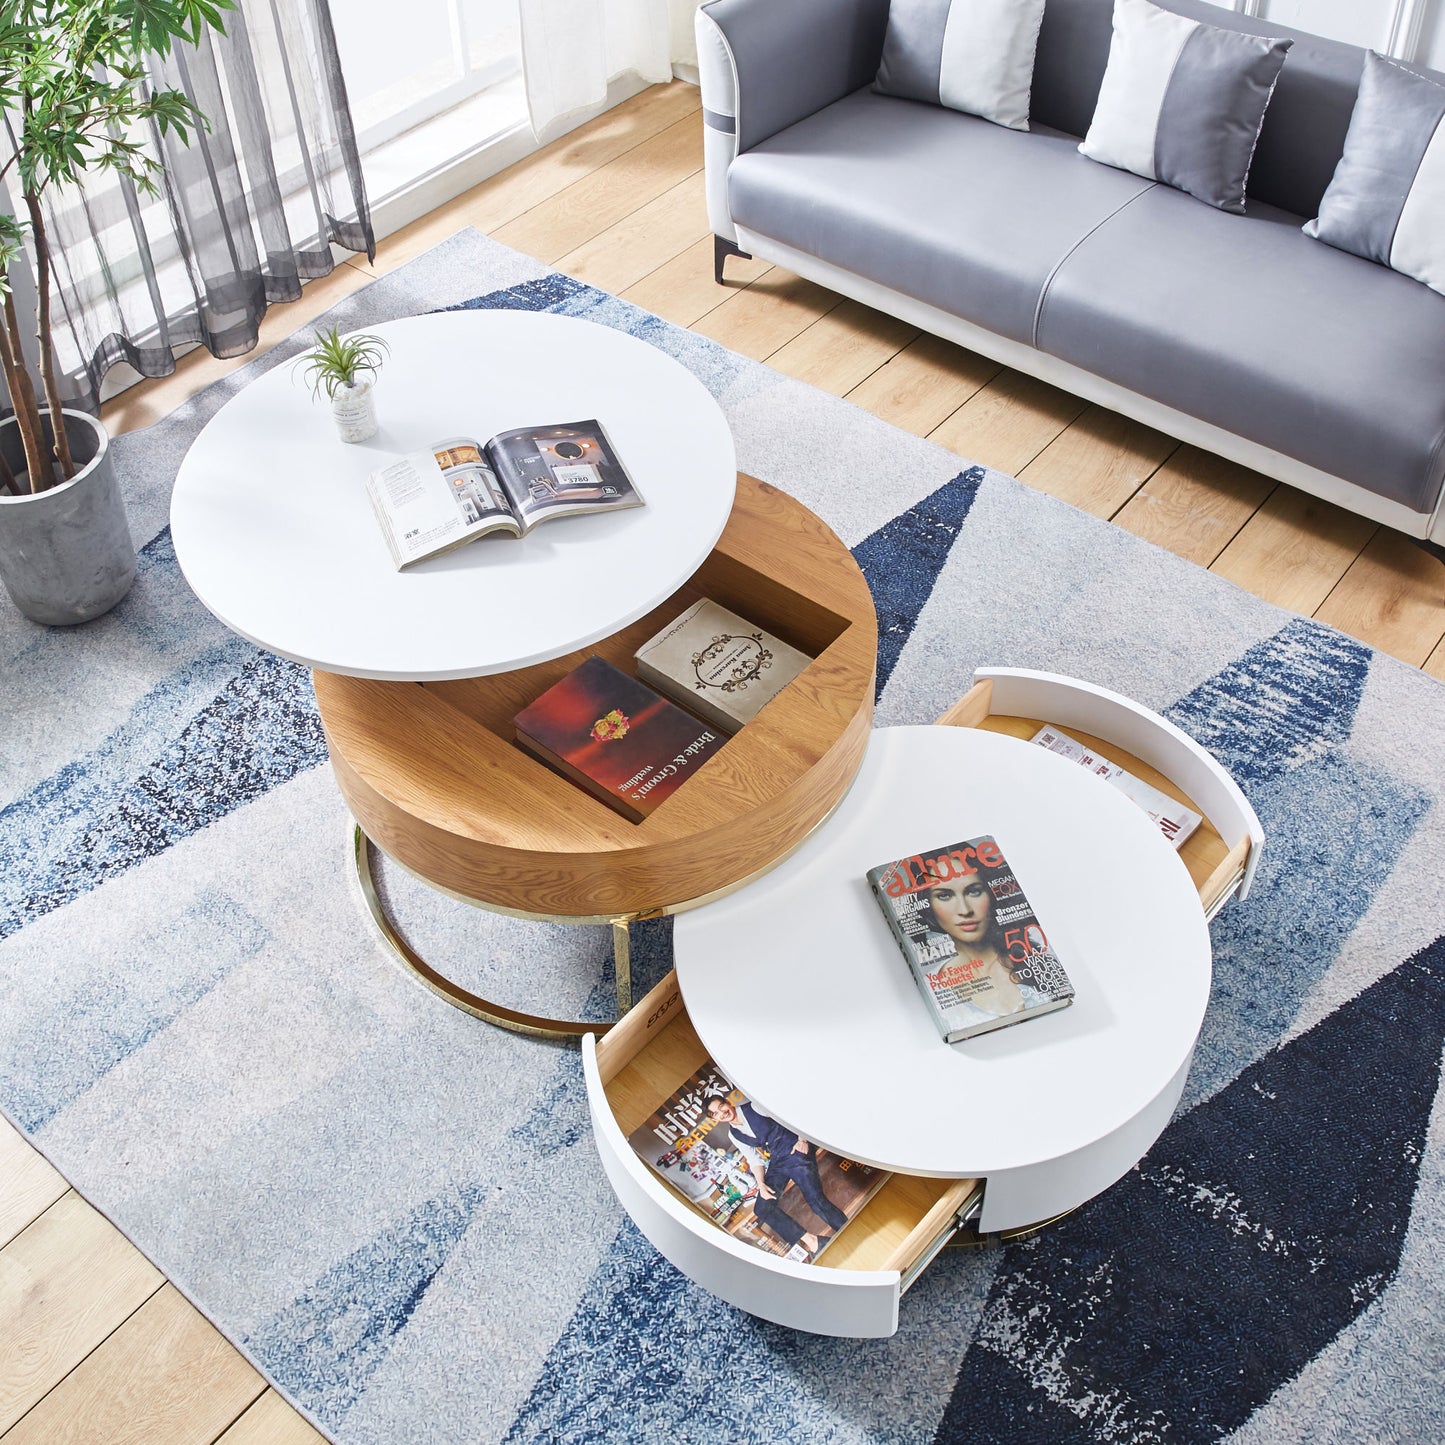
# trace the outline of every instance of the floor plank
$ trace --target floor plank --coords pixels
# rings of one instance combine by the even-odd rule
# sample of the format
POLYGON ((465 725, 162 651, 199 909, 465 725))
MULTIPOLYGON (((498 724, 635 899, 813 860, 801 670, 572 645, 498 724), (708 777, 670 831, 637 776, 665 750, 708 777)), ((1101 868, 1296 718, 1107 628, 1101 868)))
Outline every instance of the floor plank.
POLYGON ((4 1246, 65 1194, 69 1187, 65 1180, 24 1137, 5 1120, 0 1118, 0 1247, 4 1246))
POLYGON ((218 1445, 321 1445, 326 1438, 319 1433, 274 1390, 268 1389, 215 1444, 218 1445))
POLYGON ((923 333, 847 393, 847 399, 883 420, 921 437, 929 435, 1002 370, 999 364, 938 337, 923 333))
POLYGON ((697 171, 660 196, 557 260, 558 269, 597 287, 618 295, 700 241, 710 239, 703 176, 697 171))
POLYGON ((1256 472, 1188 445, 1181 445, 1112 519, 1117 525, 1200 566, 1209 568, 1278 484, 1256 472))
POLYGON ((1349 635, 1414 666, 1421 666, 1433 653, 1445 633, 1445 564, 1399 533, 1382 528, 1371 539, 1316 612, 1317 619, 1337 627, 1349 635))
POLYGON ((374 273, 384 274, 427 250, 465 225, 490 233, 685 118, 701 113, 698 89, 680 82, 647 90, 469 190, 455 200, 422 217, 378 244, 374 273))
POLYGON ((1005 368, 931 433, 931 439, 957 452, 965 458, 1016 476, 1085 410, 1088 403, 1035 379, 1005 368))
POLYGON ((1266 600, 1291 610, 1311 616, 1341 579, 1377 529, 1375 523, 1287 487, 1280 487, 1266 500, 1223 551, 1211 569, 1266 600))
POLYGON ((842 397, 897 355, 899 351, 918 336, 918 329, 850 299, 845 299, 767 358, 770 366, 809 384, 842 397))
POLYGON ((702 317, 691 329, 737 352, 763 362, 841 301, 840 297, 811 282, 773 266, 760 277, 734 292, 729 298, 702 317))
POLYGON ((622 292, 625 299, 677 325, 688 327, 730 298, 734 291, 754 281, 770 269, 770 263, 752 259, 731 258, 726 269, 727 286, 719 286, 714 279, 714 248, 712 234, 708 234, 622 292))
POLYGON ((1017 474, 1020 480, 1105 520, 1121 509, 1179 444, 1175 440, 1113 412, 1092 405, 1017 474))
POLYGON ((5 1445, 210 1445, 267 1387, 258 1373, 171 1284, 157 1291, 38 1404, 4 1437, 5 1445))
POLYGON ((70 1191, 0 1251, 0 1338, 6 1345, 0 1356, 0 1434, 8 1430, 165 1283, 162 1276, 102 1215, 70 1191))
POLYGON ((508 223, 490 231, 494 239, 550 265, 669 190, 702 167, 702 128, 695 116, 689 115, 598 169, 577 180, 508 223))

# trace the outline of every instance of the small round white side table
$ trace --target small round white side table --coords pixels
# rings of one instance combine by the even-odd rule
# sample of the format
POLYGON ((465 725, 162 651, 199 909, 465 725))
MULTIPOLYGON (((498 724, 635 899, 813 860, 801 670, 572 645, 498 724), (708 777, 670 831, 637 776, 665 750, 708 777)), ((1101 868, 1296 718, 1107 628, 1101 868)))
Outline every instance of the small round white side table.
POLYGON ((1133 1167, 1163 1130, 1180 1095, 1209 996, 1212 954, 1203 909, 1184 865, 1143 811, 1081 768, 1021 740, 976 729, 932 726, 877 730, 851 791, 832 818, 787 862, 734 896, 676 920, 675 953, 680 989, 701 1041, 736 1084, 787 1126, 844 1156, 910 1174, 986 1179, 982 1232, 1017 1229, 1056 1216, 1094 1196, 1133 1167), (953 1045, 943 1043, 864 877, 877 864, 988 833, 997 837, 1076 987, 1076 1002, 1065 1009, 953 1045))
POLYGON ((258 378, 223 406, 195 440, 178 473, 170 515, 177 556, 191 588, 223 622, 258 645, 318 670, 372 679, 437 680, 494 674, 556 658, 616 632, 665 600, 700 566, 723 531, 733 504, 737 466, 731 433, 716 401, 692 373, 657 348, 613 328, 549 313, 482 309, 420 316, 374 326, 391 348, 376 389, 382 429, 368 444, 341 445, 325 406, 314 402, 301 376, 284 363, 258 378), (498 431, 599 419, 647 505, 618 513, 555 520, 519 540, 494 535, 397 573, 364 490, 366 475, 396 456, 460 434, 485 442, 498 431))

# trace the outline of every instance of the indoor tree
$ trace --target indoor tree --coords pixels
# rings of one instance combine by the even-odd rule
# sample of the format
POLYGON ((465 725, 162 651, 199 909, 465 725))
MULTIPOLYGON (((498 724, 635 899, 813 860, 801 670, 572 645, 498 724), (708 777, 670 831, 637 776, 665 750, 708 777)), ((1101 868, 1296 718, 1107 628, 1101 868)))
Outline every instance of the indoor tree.
MULTIPOLYGON (((41 201, 49 189, 77 185, 86 171, 111 171, 152 195, 161 162, 145 145, 145 131, 151 125, 186 142, 190 131, 207 123, 192 102, 178 89, 153 90, 148 83, 146 55, 166 56, 176 41, 196 43, 207 28, 223 29, 221 11, 234 8, 234 0, 0 0, 0 106, 8 121, 9 151, 1 150, 0 178, 17 204, 16 213, 0 212, 0 361, 21 436, 31 492, 38 492, 71 478, 76 471, 60 415, 62 403, 55 368, 50 307, 51 257, 41 201), (11 267, 24 258, 28 243, 34 270, 40 387, 52 421, 48 446, 35 386, 26 366, 22 327, 9 279, 11 267)), ((15 491, 14 478, 0 473, 0 479, 15 491)))

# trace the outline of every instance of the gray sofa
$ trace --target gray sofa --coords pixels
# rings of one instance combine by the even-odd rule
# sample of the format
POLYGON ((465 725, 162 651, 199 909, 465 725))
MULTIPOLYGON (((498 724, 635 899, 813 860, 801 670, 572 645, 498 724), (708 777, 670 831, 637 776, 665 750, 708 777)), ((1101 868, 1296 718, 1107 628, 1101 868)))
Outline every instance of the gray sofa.
POLYGON ((1075 149, 1092 116, 1110 45, 1112 0, 1047 0, 1034 73, 1030 132, 1013 131, 945 108, 873 94, 889 0, 714 0, 697 14, 709 213, 721 260, 733 248, 758 256, 1021 370, 1415 536, 1445 541, 1445 299, 1414 280, 1304 236, 1341 153, 1365 52, 1191 0, 1160 0, 1164 7, 1222 27, 1295 36, 1254 154, 1245 216, 1226 214, 1179 191, 1088 160, 1075 149))

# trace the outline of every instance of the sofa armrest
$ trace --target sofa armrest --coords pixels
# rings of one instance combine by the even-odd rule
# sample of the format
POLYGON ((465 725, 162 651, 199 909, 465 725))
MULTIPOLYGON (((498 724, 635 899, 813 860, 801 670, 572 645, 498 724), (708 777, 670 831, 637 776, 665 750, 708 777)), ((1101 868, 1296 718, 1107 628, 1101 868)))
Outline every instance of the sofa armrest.
POLYGON ((713 0, 698 10, 695 23, 703 114, 707 204, 712 231, 727 241, 737 240, 727 204, 726 172, 736 155, 870 82, 878 70, 888 12, 888 0, 713 0))

